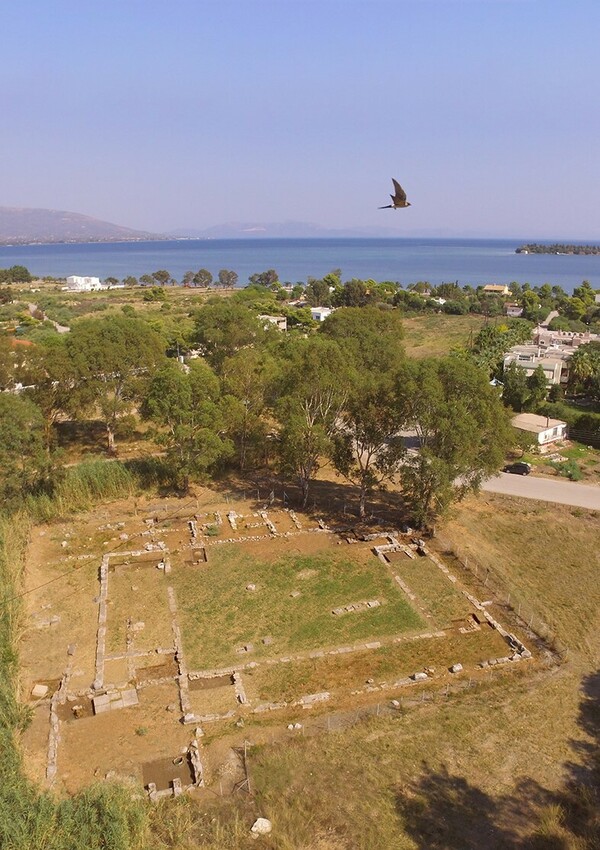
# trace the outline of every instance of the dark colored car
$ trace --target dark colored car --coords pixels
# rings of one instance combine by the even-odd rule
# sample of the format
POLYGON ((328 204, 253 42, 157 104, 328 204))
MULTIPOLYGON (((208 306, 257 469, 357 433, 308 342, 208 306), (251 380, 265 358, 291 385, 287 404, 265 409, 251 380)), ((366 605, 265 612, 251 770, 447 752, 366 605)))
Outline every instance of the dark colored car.
POLYGON ((523 461, 506 465, 503 470, 505 473, 509 473, 523 475, 528 475, 531 471, 531 467, 529 463, 523 461))

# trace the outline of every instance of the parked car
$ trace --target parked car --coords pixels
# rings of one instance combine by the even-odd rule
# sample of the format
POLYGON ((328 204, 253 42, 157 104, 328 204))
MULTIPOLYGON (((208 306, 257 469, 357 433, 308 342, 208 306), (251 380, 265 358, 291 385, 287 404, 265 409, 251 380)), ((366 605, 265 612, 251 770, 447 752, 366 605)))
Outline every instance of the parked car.
POLYGON ((530 474, 531 470, 531 466, 528 462, 521 461, 506 465, 503 470, 505 473, 509 473, 521 475, 526 475, 530 474))

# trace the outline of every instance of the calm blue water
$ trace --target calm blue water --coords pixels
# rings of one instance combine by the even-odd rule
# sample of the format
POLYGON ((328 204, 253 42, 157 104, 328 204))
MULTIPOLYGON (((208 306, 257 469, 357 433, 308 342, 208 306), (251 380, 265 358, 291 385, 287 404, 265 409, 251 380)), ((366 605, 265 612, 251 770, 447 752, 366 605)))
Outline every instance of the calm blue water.
POLYGON ((305 282, 308 276, 320 277, 335 268, 341 268, 343 281, 352 278, 398 281, 405 285, 421 280, 435 284, 457 280, 461 284, 509 283, 513 281, 535 285, 546 283, 559 285, 569 292, 586 278, 594 288, 600 288, 600 256, 523 255, 513 252, 524 240, 366 239, 323 239, 190 240, 132 243, 65 244, 0 247, 0 268, 23 263, 33 274, 62 277, 74 274, 121 278, 166 269, 179 281, 187 270, 209 269, 215 278, 221 268, 233 269, 239 274, 239 285, 245 285, 250 275, 271 268, 277 269, 281 281, 305 282))

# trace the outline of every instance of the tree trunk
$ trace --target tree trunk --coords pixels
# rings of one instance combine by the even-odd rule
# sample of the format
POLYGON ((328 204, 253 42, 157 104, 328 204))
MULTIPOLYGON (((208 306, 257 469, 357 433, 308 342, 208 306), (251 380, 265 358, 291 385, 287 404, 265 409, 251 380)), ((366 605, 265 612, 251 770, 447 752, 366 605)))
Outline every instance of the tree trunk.
POLYGON ((116 454, 115 437, 114 431, 109 423, 106 424, 107 438, 107 442, 108 450, 109 454, 114 455, 116 454))
POLYGON ((309 484, 310 482, 308 478, 301 478, 300 481, 302 496, 302 509, 306 509, 308 501, 309 491, 309 484))
POLYGON ((364 519, 366 511, 366 494, 367 496, 366 488, 361 487, 360 491, 359 504, 359 518, 364 519))

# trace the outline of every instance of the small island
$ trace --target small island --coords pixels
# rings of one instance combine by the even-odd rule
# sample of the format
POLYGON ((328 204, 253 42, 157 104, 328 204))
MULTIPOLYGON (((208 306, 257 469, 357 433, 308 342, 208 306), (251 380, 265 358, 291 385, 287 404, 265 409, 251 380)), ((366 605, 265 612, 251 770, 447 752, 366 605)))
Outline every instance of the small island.
POLYGON ((540 254, 547 254, 570 255, 574 254, 593 255, 600 254, 600 245, 562 244, 542 244, 533 243, 526 244, 516 248, 515 253, 520 253, 527 254, 531 253, 540 254))

